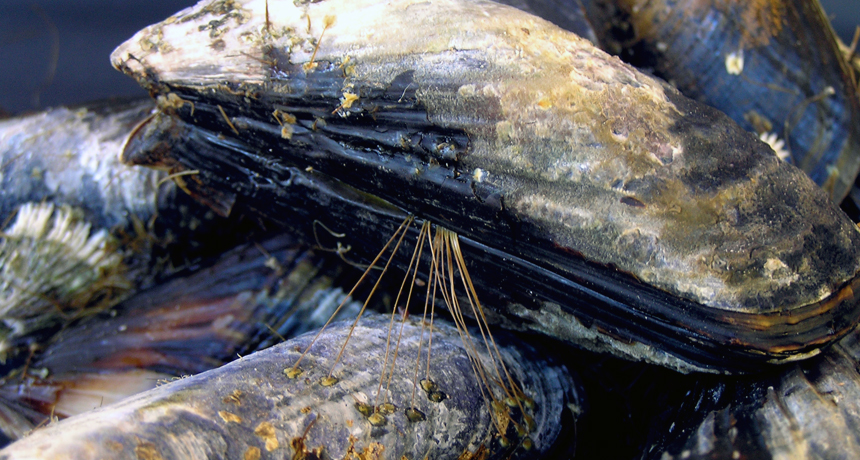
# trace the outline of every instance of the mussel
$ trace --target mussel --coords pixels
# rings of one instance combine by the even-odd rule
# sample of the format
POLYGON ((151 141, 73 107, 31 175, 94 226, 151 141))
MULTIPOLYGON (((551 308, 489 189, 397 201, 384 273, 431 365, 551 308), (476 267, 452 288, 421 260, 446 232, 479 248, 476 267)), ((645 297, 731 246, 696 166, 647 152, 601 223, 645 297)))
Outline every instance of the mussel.
POLYGON ((180 191, 162 172, 129 168, 118 159, 129 132, 153 113, 153 101, 138 99, 98 103, 70 108, 63 107, 0 122, 0 221, 4 230, 0 238, 0 348, 5 359, 45 338, 38 335, 55 329, 76 318, 108 309, 136 290, 150 287, 178 270, 214 256, 248 238, 255 224, 248 224, 238 215, 230 219, 221 218, 180 191))
POLYGON ((341 241, 372 254, 408 213, 455 231, 481 295, 500 307, 498 321, 536 330, 586 346, 683 370, 742 371, 812 355, 856 326, 860 310, 856 297, 860 235, 851 221, 799 170, 780 161, 768 146, 715 110, 683 97, 674 89, 601 52, 586 41, 538 18, 491 2, 440 1, 329 1, 321 2, 202 2, 140 32, 113 53, 112 62, 160 98, 162 110, 126 145, 125 161, 196 173, 181 177, 184 187, 222 213, 249 208, 311 236, 319 223, 347 236, 341 241), (301 223, 290 216, 311 217, 301 223))
POLYGON ((858 428, 860 409, 860 374, 858 370, 858 332, 855 331, 816 358, 789 366, 779 372, 752 378, 704 380, 690 385, 685 396, 678 405, 671 407, 651 425, 651 440, 642 458, 660 459, 751 458, 810 458, 829 459, 850 458, 860 451, 860 432, 858 428))
POLYGON ((602 45, 640 68, 647 68, 674 85, 687 96, 720 109, 745 129, 783 142, 786 159, 802 169, 838 203, 852 190, 860 165, 860 101, 857 97, 857 83, 839 50, 836 37, 818 0, 777 0, 764 2, 704 1, 621 1, 586 1, 589 18, 602 45))
MULTIPOLYGON (((116 226, 126 227, 130 214, 145 222, 156 212, 156 184, 163 175, 154 171, 128 168, 121 164, 116 154, 120 151, 130 130, 149 116, 154 108, 153 101, 145 99, 131 99, 112 103, 104 102, 75 107, 60 107, 36 114, 0 121, 0 212, 3 225, 11 221, 17 208, 28 202, 44 202, 81 209, 82 218, 96 229, 110 229, 116 226)), ((162 195, 170 195, 169 190, 164 189, 162 195)))
MULTIPOLYGON (((175 381, 125 401, 47 426, 0 452, 0 458, 165 458, 203 459, 208 458, 422 458, 532 458, 550 453, 558 436, 571 436, 578 403, 575 384, 566 368, 547 361, 530 347, 506 348, 501 352, 522 390, 524 411, 504 405, 505 396, 496 388, 479 390, 465 346, 456 328, 437 321, 432 329, 418 321, 405 321, 398 362, 383 360, 389 319, 380 315, 367 320, 357 328, 340 386, 321 389, 316 380, 325 376, 351 323, 335 324, 317 340, 323 352, 314 357, 314 370, 297 380, 287 376, 285 364, 294 360, 313 338, 310 334, 288 341, 208 372, 175 381), (509 440, 496 439, 494 425, 504 422, 509 440), (432 353, 426 351, 432 334, 432 353), (415 372, 416 360, 420 361, 420 371, 415 372)), ((491 357, 478 355, 488 363, 491 357)))

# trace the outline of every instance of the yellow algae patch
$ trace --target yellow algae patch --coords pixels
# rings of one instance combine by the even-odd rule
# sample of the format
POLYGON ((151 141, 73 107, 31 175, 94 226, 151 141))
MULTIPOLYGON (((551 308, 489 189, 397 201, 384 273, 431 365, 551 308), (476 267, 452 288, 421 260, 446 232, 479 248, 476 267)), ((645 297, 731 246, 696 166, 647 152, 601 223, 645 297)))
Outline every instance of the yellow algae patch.
POLYGON ((261 422, 254 431, 255 435, 264 440, 266 450, 270 452, 278 448, 279 444, 274 427, 270 422, 261 422))
POLYGON ((359 96, 356 94, 348 92, 343 92, 343 101, 341 107, 345 109, 351 108, 352 104, 359 99, 359 96))
POLYGON ((144 442, 135 447, 135 454, 138 459, 143 460, 163 460, 163 458, 160 454, 157 449, 152 443, 144 442))
POLYGON ((255 446, 251 446, 245 451, 243 455, 243 460, 259 460, 261 457, 261 452, 259 448, 255 446))
POLYGON ((223 411, 219 411, 218 414, 225 422, 230 423, 230 422, 237 423, 241 423, 243 419, 239 416, 229 412, 223 411))
POLYGON ((553 105, 552 101, 547 97, 543 96, 537 103, 538 107, 542 109, 546 110, 552 107, 553 105))

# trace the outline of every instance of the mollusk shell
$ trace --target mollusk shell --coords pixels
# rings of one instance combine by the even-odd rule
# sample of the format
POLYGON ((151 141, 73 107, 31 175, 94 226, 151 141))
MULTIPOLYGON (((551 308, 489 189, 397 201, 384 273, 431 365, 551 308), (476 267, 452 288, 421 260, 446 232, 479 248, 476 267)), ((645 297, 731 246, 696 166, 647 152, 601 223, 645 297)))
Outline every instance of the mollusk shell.
MULTIPOLYGON (((340 285, 350 286, 356 277, 331 255, 319 256, 299 245, 289 235, 280 235, 253 245, 243 245, 225 253, 215 262, 190 273, 184 271, 154 287, 136 293, 109 310, 76 321, 40 344, 40 348, 23 367, 12 370, 0 382, 0 429, 11 441, 21 437, 50 418, 72 416, 155 387, 160 380, 169 380, 213 369, 257 349, 271 345, 271 339, 289 337, 321 327, 345 296, 340 285)), ((353 318, 361 305, 351 301, 336 318, 353 318)))
POLYGON ((860 361, 860 334, 855 331, 816 358, 786 367, 780 372, 753 379, 730 380, 720 379, 715 382, 703 382, 688 388, 687 396, 681 404, 668 410, 664 422, 652 424, 654 443, 643 458, 664 459, 748 458, 837 459, 849 457, 860 450, 860 432, 857 428, 860 421, 860 373, 857 366, 860 361))
MULTIPOLYGON (((343 368, 334 372, 340 382, 325 388, 318 381, 327 374, 349 328, 349 324, 334 324, 317 340, 311 362, 304 362, 305 372, 297 378, 289 378, 284 373, 311 341, 309 334, 253 354, 215 370, 173 382, 121 402, 45 427, 0 451, 0 458, 138 458, 150 453, 149 458, 262 458, 259 454, 275 456, 343 458, 350 452, 385 458, 455 458, 469 452, 482 452, 488 458, 530 458, 548 452, 565 427, 559 420, 571 420, 577 401, 572 379, 565 368, 549 364, 527 348, 501 350, 510 370, 519 380, 525 393, 535 400, 534 429, 528 436, 533 445, 528 452, 514 436, 510 448, 503 448, 495 438, 491 420, 457 330, 441 321, 434 324, 431 376, 448 398, 433 403, 419 387, 415 405, 426 417, 424 421, 408 421, 404 411, 409 407, 413 384, 413 368, 422 331, 419 323, 407 320, 400 348, 397 372, 386 390, 396 409, 382 426, 373 426, 355 406, 359 402, 373 405, 380 378, 389 317, 363 318, 350 341, 343 368)), ((426 357, 426 340, 421 355, 426 357)))
MULTIPOLYGON (((855 292, 860 266, 860 235, 855 227, 802 172, 779 161, 770 149, 719 112, 682 97, 677 91, 594 48, 590 43, 535 17, 490 2, 328 1, 313 3, 269 3, 261 1, 200 3, 140 32, 113 53, 112 62, 160 97, 165 114, 181 118, 169 143, 181 144, 185 136, 211 155, 212 166, 196 164, 199 173, 191 178, 211 203, 213 190, 274 217, 293 203, 281 202, 299 177, 307 183, 333 180, 307 178, 320 173, 456 231, 487 268, 482 286, 509 301, 502 311, 549 333, 587 346, 682 369, 729 370, 757 369, 763 364, 807 357, 853 328, 860 314, 855 292)), ((153 154, 131 151, 125 157, 131 162, 151 163, 153 154)), ((174 170, 188 169, 189 158, 171 158, 174 170)), ((230 200, 216 210, 230 212, 230 200)))
POLYGON ((152 100, 105 101, 72 108, 60 107, 39 113, 0 121, 0 222, 4 222, 4 234, 0 236, 0 347, 8 357, 30 343, 44 341, 50 332, 81 314, 109 308, 137 289, 149 287, 180 266, 224 251, 235 244, 237 233, 242 240, 251 226, 240 224, 239 217, 225 220, 177 190, 175 183, 161 181, 165 173, 131 168, 120 162, 119 155, 130 131, 154 112, 152 100))
POLYGON ((97 104, 74 108, 60 107, 32 115, 0 121, 0 223, 11 219, 16 209, 25 203, 45 201, 60 206, 65 205, 83 210, 86 221, 98 229, 109 229, 118 225, 126 225, 129 214, 137 216, 144 222, 154 213, 156 183, 163 174, 153 171, 128 168, 120 162, 118 155, 130 130, 152 113, 155 104, 150 100, 132 100, 117 104, 97 104))
POLYGON ((672 83, 685 95, 724 111, 743 128, 758 134, 773 133, 785 142, 790 161, 803 170, 838 203, 852 190, 860 165, 860 100, 857 96, 857 86, 839 50, 836 37, 819 3, 815 0, 746 2, 726 0, 704 0, 660 1, 623 0, 615 2, 586 1, 588 13, 602 44, 639 67, 653 69, 654 73, 672 83), (626 26, 628 33, 619 34, 626 26))

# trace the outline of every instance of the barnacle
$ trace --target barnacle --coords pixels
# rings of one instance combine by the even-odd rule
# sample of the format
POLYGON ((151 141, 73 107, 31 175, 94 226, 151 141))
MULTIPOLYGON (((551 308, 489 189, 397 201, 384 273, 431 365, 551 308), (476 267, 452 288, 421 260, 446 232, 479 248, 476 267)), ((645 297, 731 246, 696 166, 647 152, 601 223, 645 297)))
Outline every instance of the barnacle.
POLYGON ((759 135, 760 139, 769 145, 780 159, 784 161, 788 159, 790 156, 789 152, 785 148, 785 142, 781 139, 774 133, 770 132, 764 132, 759 135))
POLYGON ((52 205, 28 203, 19 208, 15 222, 3 231, 0 243, 0 316, 3 320, 1 353, 5 356, 11 341, 43 328, 55 325, 59 319, 72 317, 112 306, 133 286, 125 277, 122 255, 116 252, 116 242, 104 229, 91 234, 89 224, 81 221, 72 208, 56 208, 52 205))

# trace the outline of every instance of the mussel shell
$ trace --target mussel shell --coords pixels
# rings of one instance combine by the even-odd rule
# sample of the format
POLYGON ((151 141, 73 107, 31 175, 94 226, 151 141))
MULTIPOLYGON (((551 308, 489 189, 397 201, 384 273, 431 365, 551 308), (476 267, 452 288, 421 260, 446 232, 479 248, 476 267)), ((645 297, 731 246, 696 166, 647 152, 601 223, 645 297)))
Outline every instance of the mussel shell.
POLYGON ((691 386, 681 404, 667 410, 662 423, 652 423, 651 442, 643 458, 663 459, 748 458, 797 458, 840 459, 860 451, 860 385, 858 332, 853 332, 818 357, 786 368, 775 374, 752 379, 720 379, 691 386))
MULTIPOLYGON (((281 235, 259 243, 243 245, 222 255, 215 263, 192 271, 186 270, 152 288, 140 291, 114 307, 71 324, 40 345, 39 351, 29 358, 29 365, 8 374, 0 382, 0 407, 5 415, 0 422, 0 430, 11 440, 17 439, 51 417, 64 418, 155 387, 159 380, 169 380, 210 370, 249 353, 322 326, 345 297, 344 288, 352 287, 357 273, 332 255, 318 255, 299 245, 289 235, 281 235)), ((337 319, 353 318, 361 305, 353 300, 338 312, 337 319)))
POLYGON ((850 192, 860 169, 860 101, 857 97, 857 87, 839 50, 836 37, 820 4, 815 0, 748 2, 722 0, 660 1, 623 0, 617 2, 585 1, 591 20, 602 44, 636 66, 653 69, 654 73, 670 82, 687 96, 717 108, 726 113, 743 128, 756 133, 772 132, 785 141, 792 162, 803 170, 838 203, 850 192))
MULTIPOLYGON (((47 370, 52 375, 77 372, 115 371, 142 368, 177 376, 195 374, 214 368, 257 349, 270 338, 289 337, 320 327, 344 296, 342 289, 351 287, 355 277, 353 271, 328 255, 316 255, 288 235, 281 235, 258 243, 242 245, 225 253, 213 264, 177 274, 171 279, 149 289, 140 291, 112 309, 87 319, 57 333, 32 362, 31 367, 47 370), (302 317, 305 324, 294 324, 302 317)), ((348 312, 355 313, 355 308, 347 308, 348 312)))
POLYGON ((9 221, 18 207, 27 202, 46 202, 74 207, 84 212, 86 220, 97 229, 126 225, 130 215, 138 216, 144 222, 151 218, 155 211, 156 183, 163 174, 156 171, 126 168, 119 160, 118 155, 130 131, 152 113, 154 105, 151 100, 137 99, 117 102, 106 102, 73 108, 61 107, 23 117, 0 121, 0 223, 9 221))
MULTIPOLYGON (((330 387, 321 386, 319 379, 326 376, 351 324, 338 322, 322 334, 302 367, 306 370, 296 379, 284 375, 311 341, 309 334, 248 356, 213 371, 176 381, 122 402, 41 429, 0 452, 0 458, 136 458, 141 452, 158 454, 162 458, 242 458, 248 451, 281 457, 312 455, 342 458, 349 452, 374 452, 387 458, 425 458, 455 458, 467 452, 483 452, 484 458, 532 458, 549 452, 562 432, 570 427, 576 402, 575 387, 566 369, 542 360, 528 348, 516 349, 503 348, 502 353, 512 373, 535 403, 535 430, 528 435, 533 447, 527 452, 514 437, 509 448, 503 448, 495 438, 491 420, 457 330, 443 322, 435 322, 430 374, 447 396, 442 402, 431 402, 419 387, 415 405, 427 418, 422 421, 408 422, 404 411, 411 405, 414 365, 422 332, 420 324, 409 320, 405 326, 394 377, 386 390, 396 409, 382 426, 373 426, 356 407, 357 402, 373 405, 380 377, 389 321, 387 316, 364 317, 353 335, 341 366, 334 371, 339 382, 330 387)), ((421 355, 426 357, 428 331, 421 355)))
POLYGON ((32 344, 45 342, 53 331, 79 316, 110 308, 134 290, 149 287, 183 267, 200 262, 249 239, 259 224, 243 220, 238 214, 226 220, 189 197, 170 181, 163 181, 165 172, 127 167, 118 157, 130 132, 153 114, 155 104, 149 99, 100 101, 72 108, 60 107, 29 115, 0 121, 0 215, 4 233, 17 224, 21 209, 36 210, 20 226, 20 237, 0 236, 0 267, 3 271, 3 297, 0 316, 3 354, 8 357, 32 344), (40 227, 37 215, 47 216, 40 227))
MULTIPOLYGON (((127 152, 128 161, 199 170, 192 178, 203 197, 225 213, 239 197, 270 217, 314 198, 290 201, 289 189, 306 169, 321 173, 454 230, 471 243, 491 274, 478 276, 487 288, 515 301, 509 310, 538 322, 545 331, 597 348, 678 367, 719 370, 756 369, 762 363, 805 357, 852 329, 860 314, 854 292, 860 260, 859 231, 802 172, 779 161, 770 149, 719 112, 684 98, 677 91, 600 52, 584 40, 530 15, 489 2, 438 1, 416 4, 393 2, 328 2, 270 7, 267 24, 262 3, 200 4, 141 32, 115 51, 112 62, 164 100, 163 109, 188 123, 166 134, 173 146, 188 141, 213 164, 176 155, 127 152), (562 311, 555 322, 538 316, 549 311, 562 311)), ((350 228, 343 215, 324 222, 332 228, 350 228)))

